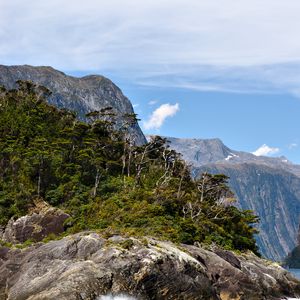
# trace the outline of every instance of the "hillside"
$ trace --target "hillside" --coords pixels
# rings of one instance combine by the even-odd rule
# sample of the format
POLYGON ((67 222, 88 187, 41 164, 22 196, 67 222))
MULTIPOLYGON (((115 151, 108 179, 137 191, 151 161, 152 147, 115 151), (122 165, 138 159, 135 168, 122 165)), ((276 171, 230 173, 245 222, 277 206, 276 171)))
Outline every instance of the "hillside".
MULTIPOLYGON (((86 123, 77 120, 73 114, 65 110, 60 110, 46 103, 43 95, 48 92, 44 88, 28 82, 19 82, 19 88, 15 90, 1 90, 0 101, 0 223, 5 226, 3 237, 4 242, 21 241, 15 234, 22 237, 21 243, 32 239, 36 242, 35 233, 42 226, 36 221, 42 218, 35 216, 35 225, 29 224, 34 230, 24 239, 25 215, 38 211, 42 202, 60 208, 70 215, 68 226, 69 233, 89 229, 98 229, 102 231, 119 232, 141 235, 148 234, 178 242, 191 243, 197 242, 216 243, 229 249, 250 250, 258 252, 252 235, 256 232, 251 225, 256 222, 256 218, 250 211, 241 211, 226 203, 231 196, 226 177, 208 175, 204 178, 205 184, 199 183, 190 176, 188 168, 175 151, 169 149, 164 139, 157 137, 145 145, 139 146, 132 144, 127 137, 130 123, 122 126, 122 131, 115 130, 113 119, 110 111, 103 111, 86 123), (15 231, 14 222, 15 218, 21 218, 15 231), (199 184, 202 184, 202 191, 199 190, 199 184)), ((39 235, 38 240, 48 236, 39 235)))
MULTIPOLYGON (((49 89, 53 93, 46 99, 50 104, 76 112, 81 119, 85 119, 85 115, 90 112, 99 110, 108 107, 112 107, 117 115, 117 124, 122 123, 121 116, 125 114, 130 114, 134 113, 131 102, 124 96, 122 92, 115 84, 105 77, 98 75, 91 75, 80 78, 69 76, 50 67, 43 66, 41 67, 35 67, 27 65, 19 66, 8 66, 0 65, 0 84, 8 89, 17 88, 17 80, 29 80, 49 89)), ((142 144, 146 142, 145 138, 138 124, 136 123, 132 125, 131 133, 134 139, 137 144, 142 144)))
POLYGON ((237 206, 244 209, 251 209, 259 216, 260 220, 258 227, 260 232, 256 239, 261 253, 266 257, 275 260, 282 261, 295 246, 297 241, 297 233, 299 224, 300 206, 300 181, 299 172, 300 166, 292 164, 284 158, 258 157, 250 153, 232 150, 224 145, 221 140, 217 139, 202 140, 200 139, 185 139, 167 138, 170 142, 170 147, 183 154, 183 158, 193 166, 192 169, 193 175, 197 177, 203 172, 207 171, 215 174, 219 173, 224 174, 230 177, 229 183, 231 187, 238 199, 237 206))
POLYGON ((220 173, 225 174, 230 177, 230 185, 234 191, 238 199, 238 205, 240 208, 253 210, 259 216, 260 220, 258 225, 259 233, 256 238, 260 251, 264 256, 274 260, 282 261, 295 246, 297 241, 297 235, 299 223, 300 209, 300 178, 291 173, 263 165, 242 163, 244 164, 213 164, 194 169, 194 172, 199 174, 205 171, 215 173, 220 173))

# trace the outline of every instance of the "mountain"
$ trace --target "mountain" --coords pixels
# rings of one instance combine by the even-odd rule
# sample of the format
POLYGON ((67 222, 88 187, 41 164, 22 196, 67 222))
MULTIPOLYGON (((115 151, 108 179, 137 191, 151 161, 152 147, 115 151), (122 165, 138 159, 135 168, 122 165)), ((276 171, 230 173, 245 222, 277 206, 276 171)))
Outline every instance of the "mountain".
MULTIPOLYGON (((131 102, 125 97, 120 89, 111 81, 103 76, 95 75, 84 76, 80 78, 69 76, 48 66, 35 67, 27 65, 19 66, 8 66, 0 65, 0 84, 9 89, 16 88, 16 81, 21 80, 29 80, 48 88, 52 93, 48 100, 49 103, 61 108, 63 107, 78 113, 79 118, 83 119, 88 112, 99 110, 106 107, 112 107, 117 114, 117 122, 121 120, 123 114, 132 114, 134 111, 131 102)), ((137 144, 144 144, 146 140, 137 122, 132 128, 131 132, 137 144)))
MULTIPOLYGON (((282 260, 295 246, 297 233, 300 197, 299 193, 300 179, 300 166, 294 165, 283 157, 278 158, 258 157, 250 153, 233 150, 227 147, 218 139, 205 140, 168 138, 173 148, 182 153, 185 159, 194 166, 193 171, 195 176, 205 170, 217 173, 225 173, 231 177, 230 183, 238 198, 238 206, 244 209, 252 209, 262 218, 259 227, 261 232, 257 240, 263 255, 276 260, 282 260)), ((134 112, 130 101, 122 94, 121 90, 108 79, 102 76, 92 75, 79 78, 69 76, 50 67, 14 66, 0 66, 0 84, 9 89, 15 88, 17 80, 30 80, 46 87, 52 91, 52 95, 48 98, 48 102, 59 107, 63 107, 77 112, 80 119, 84 119, 86 113, 110 106, 117 112, 119 123, 124 114, 134 112)), ((130 130, 137 144, 143 144, 146 140, 137 123, 130 130)))
POLYGON ((284 156, 278 157, 257 156, 251 153, 233 150, 224 145, 222 141, 218 138, 210 139, 186 139, 167 137, 173 149, 181 153, 186 161, 190 163, 195 167, 200 167, 204 165, 212 163, 223 164, 232 164, 251 163, 280 169, 291 172, 300 177, 300 165, 296 165, 292 163, 284 156))
POLYGON ((237 198, 237 206, 243 209, 251 209, 259 216, 260 220, 258 227, 260 232, 256 239, 262 255, 273 260, 282 261, 295 246, 296 246, 300 212, 300 166, 293 164, 283 157, 276 158, 256 156, 250 153, 233 150, 224 145, 220 139, 181 139, 168 137, 171 147, 182 154, 184 159, 192 165, 192 169, 193 175, 197 177, 203 172, 220 173, 224 174, 230 177, 229 183, 237 198))
POLYGON ((150 235, 188 244, 203 243, 210 244, 214 242, 229 249, 243 251, 250 250, 257 254, 257 248, 254 237, 256 231, 249 224, 257 218, 250 213, 238 210, 238 208, 220 205, 214 191, 223 195, 229 194, 225 176, 212 176, 205 181, 211 186, 211 193, 203 194, 201 205, 198 200, 198 188, 195 181, 189 175, 188 169, 177 153, 168 149, 164 139, 157 137, 151 142, 141 146, 134 145, 128 141, 126 132, 122 131, 118 133, 107 123, 97 120, 87 123, 77 120, 74 114, 49 105, 41 92, 45 90, 23 82, 17 90, 6 90, 2 88, 0 93, 0 239, 7 243, 39 241, 48 235, 60 233, 65 227, 70 232, 92 229, 112 234, 113 231, 140 235, 150 235), (65 214, 52 209, 44 216, 38 215, 42 207, 47 208, 47 204, 62 210, 65 214))
MULTIPOLYGON (((117 133, 108 123, 98 120, 86 123, 77 120, 75 115, 65 110, 61 110, 48 103, 60 104, 42 96, 46 89, 32 88, 31 84, 22 84, 17 89, 0 91, 0 299, 102 299, 103 295, 125 293, 141 299, 279 299, 298 296, 300 292, 299 282, 280 266, 256 257, 257 248, 253 234, 257 231, 249 225, 257 219, 252 213, 219 203, 220 195, 231 197, 225 176, 207 175, 206 185, 210 187, 199 200, 198 184, 189 174, 188 169, 177 153, 169 149, 164 139, 157 137, 147 144, 139 146, 129 142, 125 131, 117 133)), ((73 102, 72 97, 62 98, 64 107, 71 105, 79 110, 80 117, 84 119, 84 108, 95 110, 90 99, 77 97, 80 91, 73 86, 76 91, 73 102)), ((110 82, 111 90, 103 100, 105 106, 110 105, 119 110, 120 121, 123 113, 114 94, 119 90, 110 82)), ((65 85, 61 92, 73 90, 65 85)), ((54 85, 51 78, 49 85, 54 85)), ((55 96, 55 85, 52 89, 55 96)), ((102 105, 98 103, 96 109, 102 105)))

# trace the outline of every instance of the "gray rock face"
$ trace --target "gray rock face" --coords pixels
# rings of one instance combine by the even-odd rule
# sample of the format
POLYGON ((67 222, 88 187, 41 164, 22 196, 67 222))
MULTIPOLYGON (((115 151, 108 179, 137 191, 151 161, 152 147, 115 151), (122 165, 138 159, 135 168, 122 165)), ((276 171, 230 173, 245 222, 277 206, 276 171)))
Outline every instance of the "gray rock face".
MULTIPOLYGON (((16 80, 29 80, 48 88, 52 93, 48 100, 48 102, 56 106, 69 109, 78 113, 79 117, 84 118, 85 114, 92 111, 99 110, 106 107, 112 107, 118 116, 117 121, 121 119, 123 114, 130 114, 134 112, 130 101, 126 98, 118 87, 108 79, 102 76, 94 75, 87 76, 80 78, 69 76, 50 67, 35 67, 26 65, 22 66, 6 66, 0 65, 0 84, 9 89, 16 88, 16 80)), ((146 142, 145 138, 138 124, 136 124, 132 127, 131 132, 137 144, 142 144, 146 142)))
POLYGON ((252 154, 233 150, 227 147, 218 139, 204 140, 167 138, 170 142, 171 147, 183 154, 183 158, 193 165, 192 171, 194 176, 198 176, 203 172, 222 173, 230 177, 230 185, 237 197, 237 204, 240 208, 253 210, 260 218, 260 222, 258 226, 260 232, 256 239, 261 253, 266 257, 273 260, 282 261, 295 246, 297 242, 297 236, 299 223, 300 209, 300 166, 291 164, 283 157, 276 158, 264 157, 259 157, 252 154))
POLYGON ((7 242, 15 244, 19 243, 23 243, 27 240, 40 241, 51 233, 55 234, 59 234, 64 232, 64 221, 70 216, 61 210, 56 208, 50 207, 44 207, 41 211, 26 215, 16 220, 12 219, 10 220, 3 231, 1 239, 5 242, 7 242))
POLYGON ((0 299, 17 300, 28 299, 32 300, 51 299, 73 300, 78 299, 91 300, 107 294, 124 294, 134 296, 135 299, 199 299, 224 300, 230 299, 251 300, 264 299, 268 300, 280 299, 284 296, 295 297, 300 295, 300 282, 279 266, 258 258, 251 254, 237 255, 230 252, 221 250, 206 250, 199 247, 183 245, 179 247, 169 242, 164 242, 148 238, 141 241, 135 238, 115 239, 108 240, 91 231, 70 236, 58 241, 52 241, 46 244, 40 243, 24 250, 1 248, 0 253, 0 299), (131 244, 130 248, 124 247, 124 243, 131 244))

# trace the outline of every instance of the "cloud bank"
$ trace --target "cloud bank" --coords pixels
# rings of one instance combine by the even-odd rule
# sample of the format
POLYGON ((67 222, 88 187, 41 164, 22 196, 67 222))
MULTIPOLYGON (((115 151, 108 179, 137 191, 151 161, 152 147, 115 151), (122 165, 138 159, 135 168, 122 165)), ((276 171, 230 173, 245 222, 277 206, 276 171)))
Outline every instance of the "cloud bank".
POLYGON ((251 153, 257 156, 266 156, 278 153, 280 150, 279 148, 273 147, 269 147, 268 145, 264 144, 263 145, 256 150, 257 151, 255 151, 251 153))
POLYGON ((299 15, 300 5, 299 0, 247 0, 238 2, 234 0, 215 0, 205 1, 191 0, 187 3, 181 0, 130 0, 126 1, 120 0, 103 1, 95 0, 85 0, 84 5, 78 0, 56 0, 48 1, 26 0, 0 1, 0 62, 4 64, 15 64, 50 65, 65 71, 78 71, 117 74, 140 84, 149 85, 175 87, 208 91, 249 92, 288 92, 300 96, 300 42, 299 36, 300 20, 299 15))
POLYGON ((148 120, 143 123, 143 127, 147 130, 156 129, 156 130, 160 128, 168 117, 173 117, 179 110, 179 104, 177 103, 173 105, 172 105, 168 103, 167 104, 163 104, 154 111, 153 112, 148 120))

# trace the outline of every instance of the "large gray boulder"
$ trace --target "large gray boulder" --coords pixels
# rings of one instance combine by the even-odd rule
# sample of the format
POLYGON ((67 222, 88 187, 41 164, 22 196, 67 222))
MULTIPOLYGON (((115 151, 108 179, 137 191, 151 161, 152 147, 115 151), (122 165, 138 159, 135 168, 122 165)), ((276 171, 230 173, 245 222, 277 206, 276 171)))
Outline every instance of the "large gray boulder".
POLYGON ((102 295, 113 294, 111 295, 125 294, 138 299, 198 299, 225 300, 230 299, 265 300, 280 299, 285 296, 295 297, 300 295, 300 283, 285 270, 278 265, 258 258, 252 254, 237 255, 231 252, 218 249, 210 250, 199 247, 183 245, 177 246, 173 243, 160 241, 150 238, 141 239, 116 237, 105 239, 94 232, 87 232, 69 236, 60 240, 52 241, 46 244, 39 243, 23 250, 3 248, 0 252, 0 299, 17 300, 27 299, 32 300, 51 299, 72 300, 83 299, 87 300, 102 299, 102 295))
POLYGON ((14 218, 10 219, 10 220, 4 229, 2 229, 2 235, 0 238, 5 242, 13 243, 14 244, 23 243, 28 240, 36 241, 40 241, 46 237, 50 234, 59 234, 64 232, 64 223, 66 219, 70 217, 70 216, 61 210, 57 208, 52 207, 48 205, 44 202, 40 202, 36 208, 29 214, 21 217, 15 220, 14 218))

